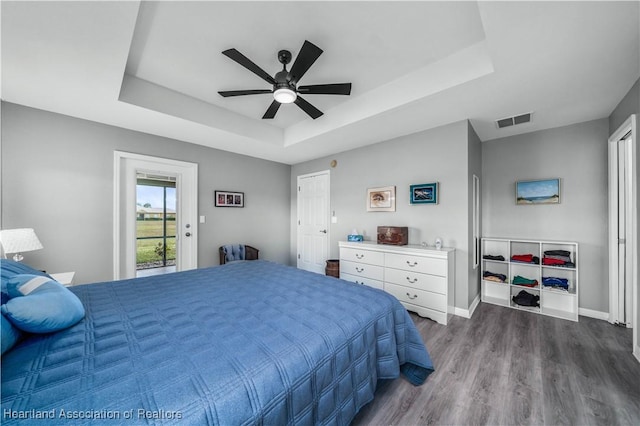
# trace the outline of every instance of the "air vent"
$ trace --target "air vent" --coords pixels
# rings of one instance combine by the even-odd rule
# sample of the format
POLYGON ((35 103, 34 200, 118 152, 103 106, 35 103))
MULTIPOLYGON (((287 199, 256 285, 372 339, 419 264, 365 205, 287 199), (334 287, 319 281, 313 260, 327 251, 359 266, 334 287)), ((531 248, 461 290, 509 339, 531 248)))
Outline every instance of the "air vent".
POLYGON ((508 118, 497 120, 496 121, 498 128, 502 128, 511 126, 515 123, 513 123, 513 118, 511 117, 509 118, 508 118))
POLYGON ((496 120, 496 126, 500 129, 511 126, 530 122, 532 113, 526 113, 515 116, 496 120))
POLYGON ((514 117, 513 119, 514 121, 514 125, 516 125, 529 122, 531 121, 531 113, 528 113, 520 115, 514 117))
POLYGON ((176 182, 176 177, 172 176, 168 176, 152 174, 148 173, 141 172, 137 172, 137 179, 144 179, 161 181, 172 182, 176 182))

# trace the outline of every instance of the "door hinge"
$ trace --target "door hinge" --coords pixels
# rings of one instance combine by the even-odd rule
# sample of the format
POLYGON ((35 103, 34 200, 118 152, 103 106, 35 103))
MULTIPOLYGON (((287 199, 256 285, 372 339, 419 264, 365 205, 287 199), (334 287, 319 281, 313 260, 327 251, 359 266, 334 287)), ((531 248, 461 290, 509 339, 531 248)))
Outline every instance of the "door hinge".
POLYGON ((299 193, 301 191, 301 187, 299 185, 298 189, 299 193))
POLYGON ((297 257, 299 260, 301 258, 300 254, 298 254, 297 257))
POLYGON ((301 223, 300 219, 299 221, 298 219, 298 225, 302 224, 301 223))

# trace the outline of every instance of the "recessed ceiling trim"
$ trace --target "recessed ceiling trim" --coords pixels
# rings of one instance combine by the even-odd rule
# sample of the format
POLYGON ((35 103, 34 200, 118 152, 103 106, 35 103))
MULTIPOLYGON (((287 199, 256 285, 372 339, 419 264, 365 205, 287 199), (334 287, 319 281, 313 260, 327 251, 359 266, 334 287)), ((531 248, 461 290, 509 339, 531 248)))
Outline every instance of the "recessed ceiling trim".
POLYGON ((378 88, 353 98, 329 110, 322 121, 297 123, 285 129, 285 139, 284 146, 288 146, 336 129, 345 126, 403 107, 411 103, 495 72, 493 64, 484 39, 441 60, 399 78, 378 88))
POLYGON ((124 102, 194 122, 249 138, 254 140, 282 146, 283 136, 282 129, 261 121, 257 121, 220 107, 129 75, 124 75, 119 101, 124 102))

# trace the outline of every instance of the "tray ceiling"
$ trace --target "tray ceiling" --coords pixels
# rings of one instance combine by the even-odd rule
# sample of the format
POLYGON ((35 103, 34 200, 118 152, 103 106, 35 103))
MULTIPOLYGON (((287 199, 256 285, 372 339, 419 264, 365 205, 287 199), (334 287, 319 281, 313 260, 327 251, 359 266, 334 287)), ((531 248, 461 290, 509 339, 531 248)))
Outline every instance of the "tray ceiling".
POLYGON ((2 2, 2 100, 202 145, 292 164, 468 118, 482 140, 607 117, 640 75, 638 29, 640 18, 637 2, 331 2, 206 2, 2 2), (314 121, 294 105, 283 105, 274 120, 260 119, 273 98, 268 94, 223 99, 216 91, 269 88, 265 82, 220 53, 234 47, 272 75, 281 69, 276 57, 278 50, 287 49, 295 56, 306 39, 325 50, 300 83, 304 84, 353 82, 352 96, 306 95, 306 99, 326 114, 314 121), (533 122, 498 130, 495 119, 534 111, 533 122))

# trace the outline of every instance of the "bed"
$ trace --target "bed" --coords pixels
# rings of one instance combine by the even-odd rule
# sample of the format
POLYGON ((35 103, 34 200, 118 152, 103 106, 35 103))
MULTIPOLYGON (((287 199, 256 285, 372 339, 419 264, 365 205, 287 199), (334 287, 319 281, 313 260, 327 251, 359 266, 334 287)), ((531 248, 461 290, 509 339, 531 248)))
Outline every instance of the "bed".
POLYGON ((157 276, 70 287, 85 307, 85 316, 77 325, 54 333, 28 336, 2 356, 2 424, 13 424, 43 418, 50 424, 126 421, 134 423, 243 425, 248 424, 349 424, 360 408, 373 399, 378 380, 398 378, 400 374, 417 386, 433 371, 432 361, 408 313, 393 296, 375 289, 273 263, 258 260, 157 276))

